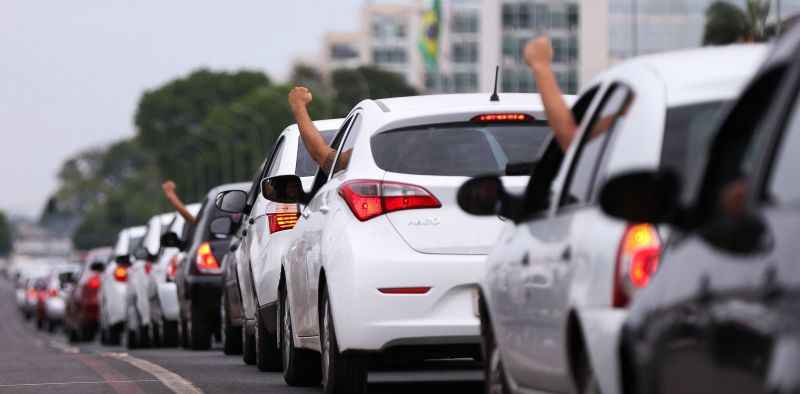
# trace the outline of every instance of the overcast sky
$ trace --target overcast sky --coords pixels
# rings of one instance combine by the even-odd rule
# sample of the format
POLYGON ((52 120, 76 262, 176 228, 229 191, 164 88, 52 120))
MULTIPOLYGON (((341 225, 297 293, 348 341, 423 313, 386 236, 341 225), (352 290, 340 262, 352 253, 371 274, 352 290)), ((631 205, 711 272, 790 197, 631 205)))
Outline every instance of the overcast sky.
POLYGON ((0 0, 0 181, 0 208, 17 214, 38 215, 46 198, 57 187, 55 175, 63 159, 85 148, 105 144, 134 134, 132 120, 136 102, 142 92, 199 67, 231 70, 245 67, 264 70, 275 78, 285 79, 292 62, 299 56, 318 55, 323 31, 356 29, 358 22, 358 10, 364 0, 229 0, 225 1, 155 0, 97 0, 73 1, 0 0))

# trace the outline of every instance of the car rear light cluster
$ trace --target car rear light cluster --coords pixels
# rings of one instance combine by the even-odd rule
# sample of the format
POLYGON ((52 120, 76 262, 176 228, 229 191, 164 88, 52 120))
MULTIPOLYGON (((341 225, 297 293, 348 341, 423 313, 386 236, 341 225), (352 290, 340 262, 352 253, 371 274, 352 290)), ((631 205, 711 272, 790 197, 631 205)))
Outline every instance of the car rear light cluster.
POLYGON ((483 114, 473 117, 470 121, 477 123, 493 123, 516 122, 529 122, 535 120, 532 116, 522 113, 493 113, 491 114, 483 114))
POLYGON ((152 271, 152 263, 148 261, 144 263, 144 269, 145 273, 149 275, 152 271))
POLYGON ((196 267, 200 273, 216 274, 221 272, 220 266, 217 260, 213 254, 211 246, 209 242, 203 242, 199 247, 197 252, 196 261, 196 267))
POLYGON ((432 287, 397 287, 393 288, 378 288, 378 291, 383 294, 400 294, 404 295, 415 294, 425 294, 429 292, 432 287))
POLYGON ((53 298, 57 297, 60 295, 60 291, 59 290, 55 288, 50 288, 47 293, 48 297, 53 298))
POLYGON ((661 254, 661 242, 656 228, 650 224, 632 224, 627 227, 619 247, 616 265, 616 274, 614 286, 613 303, 614 307, 626 307, 636 291, 646 287, 658 268, 661 254))
POLYGON ((167 281, 174 281, 176 277, 177 269, 178 255, 174 255, 176 256, 171 257, 168 264, 167 268, 166 277, 167 281))
POLYGON ((128 271, 127 267, 123 266, 117 266, 114 271, 113 274, 114 278, 119 282, 127 282, 128 276, 128 271))
POLYGON ((275 233, 280 231, 292 229, 296 224, 299 218, 299 213, 296 204, 283 204, 279 206, 280 210, 279 212, 267 213, 268 225, 270 233, 275 233))
POLYGON ((101 284, 101 280, 99 275, 92 275, 87 282, 87 287, 90 289, 99 289, 101 284))
POLYGON ((401 183, 375 180, 352 180, 342 184, 339 188, 339 192, 355 216, 362 222, 389 212, 412 209, 433 208, 440 208, 441 204, 438 199, 425 189, 419 186, 401 183))

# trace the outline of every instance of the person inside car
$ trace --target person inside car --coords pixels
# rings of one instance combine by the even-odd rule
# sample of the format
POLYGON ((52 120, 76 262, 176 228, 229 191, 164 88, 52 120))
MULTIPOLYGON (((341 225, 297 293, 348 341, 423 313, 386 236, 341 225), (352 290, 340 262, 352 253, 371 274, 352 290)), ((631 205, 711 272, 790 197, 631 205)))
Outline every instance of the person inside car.
POLYGON ((162 185, 162 189, 168 201, 184 219, 187 223, 196 224, 197 220, 195 216, 191 214, 176 192, 176 184, 171 180, 166 180, 162 185))

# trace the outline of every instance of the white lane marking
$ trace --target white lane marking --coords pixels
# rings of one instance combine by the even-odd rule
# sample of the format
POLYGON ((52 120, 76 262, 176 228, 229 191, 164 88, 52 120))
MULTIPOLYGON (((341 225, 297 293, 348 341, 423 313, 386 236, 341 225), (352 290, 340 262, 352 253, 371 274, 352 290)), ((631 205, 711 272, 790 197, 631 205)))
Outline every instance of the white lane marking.
POLYGON ((0 384, 0 388, 27 387, 43 386, 62 385, 90 384, 99 384, 122 383, 156 382, 161 382, 157 379, 122 379, 118 380, 87 381, 58 382, 33 383, 11 384, 0 384))
POLYGON ((103 356, 117 359, 128 363, 152 375, 165 386, 176 393, 183 394, 202 394, 202 391, 191 383, 180 376, 152 362, 134 357, 126 353, 102 353, 103 356))
POLYGON ((63 352, 69 354, 76 354, 80 353, 80 350, 76 347, 70 346, 63 343, 55 340, 51 340, 49 343, 50 346, 63 352))

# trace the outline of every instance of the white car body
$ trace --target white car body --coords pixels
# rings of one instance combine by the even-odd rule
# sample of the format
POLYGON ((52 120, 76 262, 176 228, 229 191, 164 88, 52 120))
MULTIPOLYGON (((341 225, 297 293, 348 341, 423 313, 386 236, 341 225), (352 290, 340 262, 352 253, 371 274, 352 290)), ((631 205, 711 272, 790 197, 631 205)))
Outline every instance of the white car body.
MULTIPOLYGON (((128 287, 127 281, 129 277, 126 270, 124 282, 115 278, 115 272, 120 265, 114 260, 107 264, 102 276, 101 283, 101 290, 99 299, 100 311, 100 322, 101 330, 108 330, 125 322, 127 318, 127 313, 126 309, 127 305, 128 287)), ((126 257, 132 260, 133 251, 147 230, 145 226, 127 228, 121 231, 118 236, 117 241, 114 247, 114 258, 126 257)))
MULTIPOLYGON (((615 282, 620 280, 616 264, 627 224, 603 214, 595 199, 602 181, 624 171, 660 168, 670 111, 733 100, 755 72, 767 52, 763 46, 749 45, 685 51, 642 57, 618 65, 599 76, 587 86, 584 94, 591 103, 582 119, 578 134, 565 155, 557 176, 550 186, 550 207, 517 225, 509 224, 489 257, 488 271, 481 285, 481 295, 491 317, 492 328, 507 382, 512 392, 566 392, 583 387, 578 377, 584 369, 576 367, 584 360, 588 361, 601 393, 620 394, 618 347, 621 327, 627 314, 625 306, 614 307, 615 282), (585 189, 570 189, 572 178, 582 179, 576 169, 585 142, 598 124, 593 120, 619 115, 597 141, 606 140, 596 157, 592 155, 585 189), (614 98, 626 92, 631 105, 618 112, 613 111, 614 98), (573 204, 574 190, 587 190, 573 204)), ((698 130, 710 133, 714 130, 715 117, 700 117, 702 130, 687 126, 685 142, 701 143, 698 130)), ((665 229, 657 229, 663 241, 667 235, 665 229)))
MULTIPOLYGON (((270 233, 268 214, 296 211, 296 204, 283 204, 270 201, 264 198, 261 192, 261 180, 276 175, 295 174, 299 159, 300 135, 296 123, 285 128, 277 140, 275 149, 264 164, 262 171, 256 178, 251 193, 255 193, 250 213, 242 226, 247 232, 236 252, 238 282, 242 296, 242 305, 245 319, 254 320, 258 308, 270 308, 273 312, 278 299, 278 287, 281 269, 281 261, 291 236, 292 229, 270 233), (251 289, 256 290, 253 298, 251 289)), ((313 122, 321 133, 334 134, 341 126, 343 119, 332 119, 313 122)), ((310 187, 314 177, 313 173, 309 176, 301 176, 302 182, 310 187)), ((275 327, 270 327, 271 332, 275 327)))
POLYGON ((74 283, 62 283, 58 275, 70 273, 75 281, 82 268, 79 264, 64 264, 53 268, 48 286, 48 295, 45 301, 45 318, 52 323, 62 323, 64 318, 66 303, 66 298, 74 283))
POLYGON ((166 267, 160 267, 162 261, 158 259, 161 248, 160 243, 160 237, 176 217, 176 213, 164 213, 153 217, 148 221, 145 234, 141 245, 147 253, 148 257, 144 259, 134 259, 128 271, 128 291, 127 304, 128 315, 127 322, 130 330, 145 327, 153 327, 153 323, 161 323, 156 287, 154 280, 156 276, 166 277, 166 267))
MULTIPOLYGON (((149 290, 153 301, 152 310, 155 314, 151 313, 151 320, 157 321, 161 318, 171 321, 178 321, 179 315, 179 305, 174 277, 170 277, 170 264, 176 264, 179 259, 180 249, 173 247, 162 247, 159 239, 157 244, 153 244, 152 240, 148 241, 148 249, 153 250, 158 245, 159 250, 157 262, 154 266, 149 279, 149 290)), ((185 221, 182 216, 176 213, 173 220, 169 224, 165 232, 173 232, 180 237, 183 237, 185 221)), ((198 215, 200 208, 200 203, 194 203, 186 206, 187 210, 193 215, 198 215)))
MULTIPOLYGON (((462 213, 456 203, 456 190, 470 176, 422 175, 387 171, 378 165, 372 149, 371 139, 382 133, 410 127, 426 128, 431 125, 464 124, 463 128, 482 128, 471 122, 478 116, 488 114, 522 114, 537 119, 544 135, 550 134, 543 123, 544 111, 539 96, 534 94, 501 94, 498 102, 491 102, 489 94, 455 94, 361 101, 350 113, 340 133, 346 133, 342 148, 353 148, 347 169, 335 172, 316 193, 305 209, 291 236, 283 261, 294 343, 297 347, 320 351, 320 301, 323 282, 329 297, 339 351, 374 353, 407 346, 446 349, 442 357, 477 355, 480 340, 479 325, 474 300, 478 284, 485 272, 486 254, 502 229, 501 218, 479 218, 462 213), (339 192, 341 185, 352 180, 367 180, 404 183, 423 188, 441 202, 441 207, 394 211, 360 222, 339 192), (424 294, 388 294, 398 289, 427 288, 424 294), (466 355, 454 349, 470 349, 466 355)), ((519 190, 527 181, 527 176, 507 176, 503 181, 510 189, 519 190)), ((483 130, 486 145, 498 143, 483 130)), ((453 146, 437 145, 435 149, 447 150, 453 146)))

